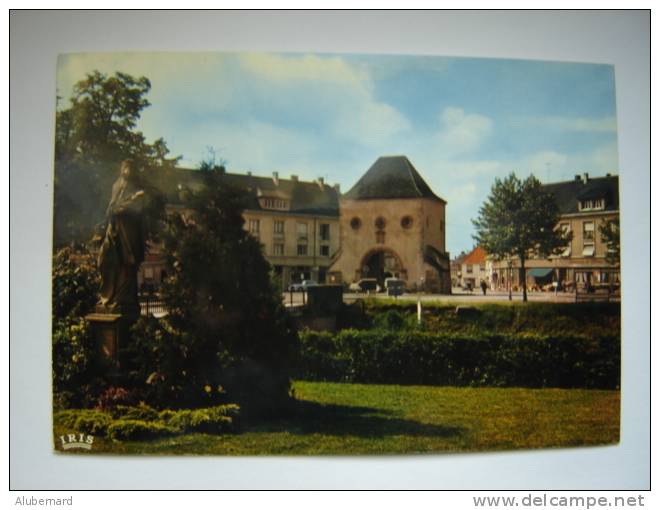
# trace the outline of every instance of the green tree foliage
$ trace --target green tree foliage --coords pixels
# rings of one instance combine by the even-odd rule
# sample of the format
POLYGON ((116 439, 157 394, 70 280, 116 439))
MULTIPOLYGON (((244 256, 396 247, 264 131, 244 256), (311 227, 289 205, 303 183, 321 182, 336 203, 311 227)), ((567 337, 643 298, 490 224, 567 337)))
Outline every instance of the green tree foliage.
POLYGON ((58 251, 53 258, 52 287, 52 312, 54 320, 70 317, 80 317, 91 312, 98 298, 98 292, 100 280, 93 257, 84 247, 80 246, 77 251, 70 247, 66 247, 58 251))
MULTIPOLYGON (((525 262, 532 257, 545 257, 560 253, 571 239, 571 233, 564 233, 556 228, 560 216, 557 204, 552 195, 544 192, 541 183, 533 175, 521 181, 512 173, 504 179, 496 179, 489 196, 480 209, 478 218, 473 221, 476 231, 475 240, 488 254, 499 260, 517 258, 520 262, 522 282, 526 281, 525 262)), ((523 285, 523 300, 527 301, 526 285, 523 285)))
POLYGON ((150 105, 146 97, 151 87, 150 81, 145 77, 136 78, 130 75, 118 72, 111 76, 95 71, 88 74, 75 85, 67 108, 58 109, 56 116, 55 149, 55 209, 54 238, 56 247, 74 241, 87 241, 92 235, 95 226, 103 221, 111 187, 118 174, 118 166, 122 160, 132 158, 140 168, 152 169, 174 168, 179 158, 171 158, 166 143, 161 137, 149 145, 144 136, 137 128, 137 123, 143 110, 150 105))
POLYGON ((167 146, 162 138, 150 145, 146 143, 143 134, 135 128, 143 109, 150 105, 146 97, 151 87, 150 81, 145 77, 136 78, 128 74, 117 72, 113 77, 94 71, 75 84, 69 108, 56 112, 56 160, 61 161, 75 160, 93 164, 117 162, 130 157, 147 165, 160 165, 175 161, 165 159, 168 152, 167 146))
POLYGON ((599 231, 603 240, 607 247, 606 260, 610 264, 619 266, 620 262, 620 237, 619 218, 607 220, 603 220, 599 227, 599 231))
POLYGON ((288 399, 290 366, 297 347, 297 337, 282 304, 281 295, 274 290, 269 278, 270 266, 263 256, 259 241, 247 233, 243 227, 244 193, 230 186, 224 176, 224 168, 206 164, 199 174, 204 183, 203 191, 191 192, 184 215, 169 216, 162 236, 166 258, 168 280, 163 284, 162 294, 169 311, 167 317, 159 321, 142 321, 134 330, 136 368, 138 381, 147 381, 148 400, 157 405, 212 405, 214 396, 220 401, 237 402, 249 412, 280 408, 288 399))
POLYGON ((103 361, 98 357, 89 323, 83 317, 92 311, 96 302, 99 283, 99 276, 91 256, 84 247, 80 246, 76 249, 69 247, 59 250, 53 258, 52 291, 53 390, 56 406, 61 407, 90 405, 102 384, 98 375, 104 372, 103 361))

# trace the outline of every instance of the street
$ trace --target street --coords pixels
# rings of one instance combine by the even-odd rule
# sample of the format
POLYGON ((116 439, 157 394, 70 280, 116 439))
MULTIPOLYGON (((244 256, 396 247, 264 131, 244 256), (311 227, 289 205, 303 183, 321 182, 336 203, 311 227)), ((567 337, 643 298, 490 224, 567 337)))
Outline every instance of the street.
MULTIPOLYGON (((420 299, 424 302, 473 303, 504 302, 509 301, 509 294, 505 291, 488 291, 484 296, 480 289, 472 292, 466 291, 459 288, 454 288, 451 295, 440 294, 406 293, 396 298, 402 300, 415 300, 420 299)), ((550 292, 528 291, 528 301, 545 302, 568 303, 576 301, 574 292, 550 292)), ((359 299, 394 299, 383 292, 377 293, 362 293, 344 292, 343 297, 344 303, 352 303, 359 299)), ((283 292, 283 299, 285 306, 290 307, 303 306, 303 292, 283 292)), ((599 292, 590 295, 594 300, 603 301, 607 299, 605 294, 599 292)), ((512 302, 522 302, 522 292, 512 292, 512 302)), ((618 295, 611 300, 616 302, 620 299, 618 295)), ((581 293, 581 301, 585 300, 585 295, 581 293)))

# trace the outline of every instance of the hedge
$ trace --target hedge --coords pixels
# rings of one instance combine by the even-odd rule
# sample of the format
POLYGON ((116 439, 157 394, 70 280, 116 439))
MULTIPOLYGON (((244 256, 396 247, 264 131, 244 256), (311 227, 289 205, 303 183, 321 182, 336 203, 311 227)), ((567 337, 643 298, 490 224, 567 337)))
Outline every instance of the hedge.
POLYGON ((239 427, 240 407, 234 404, 228 404, 205 408, 172 410, 168 409, 158 411, 146 405, 142 404, 137 406, 118 405, 111 410, 105 411, 93 409, 71 409, 58 411, 54 415, 54 423, 71 431, 82 432, 121 441, 126 440, 148 439, 192 432, 200 432, 214 434, 237 432, 239 427))
POLYGON ((483 334, 466 336, 409 329, 392 331, 382 329, 362 330, 349 329, 336 333, 304 331, 300 333, 301 352, 295 377, 307 380, 376 383, 467 386, 591 388, 616 389, 620 384, 620 335, 601 336, 597 339, 577 335, 547 336, 532 334, 492 335, 483 334))

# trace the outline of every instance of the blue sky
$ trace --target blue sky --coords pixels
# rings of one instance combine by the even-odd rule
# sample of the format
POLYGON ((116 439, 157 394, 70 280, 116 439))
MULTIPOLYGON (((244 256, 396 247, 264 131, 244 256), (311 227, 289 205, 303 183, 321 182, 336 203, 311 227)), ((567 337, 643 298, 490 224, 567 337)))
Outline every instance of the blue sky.
POLYGON ((94 69, 111 74, 117 71, 150 78, 152 85, 148 98, 152 105, 144 111, 138 126, 149 142, 163 136, 174 155, 182 155, 182 166, 195 167, 208 156, 209 146, 227 165, 229 171, 269 175, 275 170, 284 178, 293 173, 310 180, 321 176, 347 191, 380 155, 406 154, 439 197, 446 199, 447 247, 452 256, 473 246, 471 223, 495 179, 514 171, 521 177, 533 173, 543 182, 566 180, 581 172, 596 176, 618 172, 614 68, 604 65, 513 60, 399 56, 307 54, 135 53, 61 55, 57 79, 58 94, 67 98, 75 82, 94 69))

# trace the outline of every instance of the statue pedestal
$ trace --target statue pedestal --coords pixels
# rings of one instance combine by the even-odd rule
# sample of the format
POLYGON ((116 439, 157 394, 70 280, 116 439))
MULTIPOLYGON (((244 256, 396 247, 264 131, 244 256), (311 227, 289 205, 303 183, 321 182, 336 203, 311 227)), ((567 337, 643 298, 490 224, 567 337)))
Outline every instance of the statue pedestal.
POLYGON ((138 317, 134 314, 110 313, 96 311, 84 317, 90 322, 98 350, 105 357, 110 359, 116 363, 118 362, 118 351, 121 346, 126 345, 129 338, 129 328, 136 322, 138 317))

